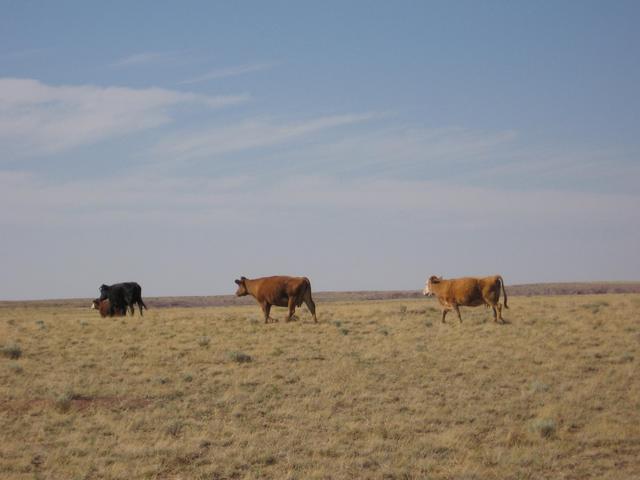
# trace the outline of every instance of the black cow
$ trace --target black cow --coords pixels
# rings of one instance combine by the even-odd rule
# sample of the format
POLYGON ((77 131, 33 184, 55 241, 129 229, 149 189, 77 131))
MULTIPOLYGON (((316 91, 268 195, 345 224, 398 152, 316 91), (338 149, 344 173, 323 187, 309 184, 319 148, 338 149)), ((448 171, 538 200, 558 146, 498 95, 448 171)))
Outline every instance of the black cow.
POLYGON ((115 315, 117 311, 126 311, 127 307, 130 309, 132 315, 134 315, 134 305, 138 305, 141 317, 143 314, 143 308, 148 309, 141 297, 141 288, 139 284, 134 281, 115 284, 109 286, 104 284, 99 288, 100 294, 99 300, 109 299, 110 305, 110 316, 115 315))

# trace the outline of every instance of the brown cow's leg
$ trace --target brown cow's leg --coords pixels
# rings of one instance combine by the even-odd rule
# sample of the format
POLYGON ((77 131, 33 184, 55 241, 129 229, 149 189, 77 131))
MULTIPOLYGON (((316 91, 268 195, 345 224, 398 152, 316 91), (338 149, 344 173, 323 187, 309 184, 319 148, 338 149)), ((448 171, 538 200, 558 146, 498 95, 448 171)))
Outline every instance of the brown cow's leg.
POLYGON ((493 314, 494 318, 494 322, 498 323, 498 311, 496 307, 496 305, 492 305, 493 314))
POLYGON ((498 314, 498 318, 500 321, 500 323, 504 323, 504 319, 502 317, 502 304, 498 303, 497 306, 498 314))
POLYGON ((459 319, 460 323, 462 323, 462 320, 458 305, 454 305, 453 308, 457 315, 459 319))
POLYGON ((442 320, 441 318, 442 323, 445 323, 445 319, 447 312, 448 314, 448 309, 444 308, 442 311, 442 320))

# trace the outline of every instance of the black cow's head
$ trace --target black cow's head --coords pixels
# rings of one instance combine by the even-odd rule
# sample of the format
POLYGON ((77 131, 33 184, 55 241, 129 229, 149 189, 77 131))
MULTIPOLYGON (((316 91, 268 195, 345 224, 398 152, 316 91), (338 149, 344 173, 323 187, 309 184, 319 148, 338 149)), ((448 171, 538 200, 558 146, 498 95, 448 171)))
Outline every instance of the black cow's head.
POLYGON ((103 284, 99 287, 100 295, 99 300, 103 300, 107 298, 110 291, 111 287, 105 284, 103 284))
POLYGON ((246 285, 246 277, 242 276, 239 280, 237 279, 236 278, 235 282, 238 286, 238 288, 236 292, 236 296, 244 296, 248 294, 248 291, 246 285))

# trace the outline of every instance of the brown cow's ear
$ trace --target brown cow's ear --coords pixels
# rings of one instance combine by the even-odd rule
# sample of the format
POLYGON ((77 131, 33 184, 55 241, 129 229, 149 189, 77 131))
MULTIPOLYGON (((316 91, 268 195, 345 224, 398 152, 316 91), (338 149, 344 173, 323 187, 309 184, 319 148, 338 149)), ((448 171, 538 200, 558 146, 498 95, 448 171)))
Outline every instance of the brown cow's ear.
POLYGON ((429 281, 433 283, 437 283, 441 280, 441 276, 439 279, 438 277, 434 275, 435 276, 431 276, 429 280, 431 280, 429 281))
POLYGON ((238 285, 242 284, 241 283, 241 281, 237 279, 233 281, 238 285))
POLYGON ((243 276, 241 276, 241 280, 243 281, 247 280, 247 278, 243 276))

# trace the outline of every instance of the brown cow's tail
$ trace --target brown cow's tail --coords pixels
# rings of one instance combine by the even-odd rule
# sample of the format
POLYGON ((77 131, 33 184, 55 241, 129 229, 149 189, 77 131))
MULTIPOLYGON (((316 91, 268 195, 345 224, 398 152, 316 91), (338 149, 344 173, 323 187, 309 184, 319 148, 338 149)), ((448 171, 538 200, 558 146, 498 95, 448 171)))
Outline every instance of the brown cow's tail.
POLYGON ((309 298, 311 298, 311 288, 310 281, 305 277, 303 288, 301 288, 297 299, 296 300, 296 306, 299 307, 301 306, 308 294, 309 298))
POLYGON ((504 284, 504 281, 502 277, 500 276, 498 276, 499 279, 501 284, 503 296, 504 298, 504 306, 505 308, 509 308, 507 304, 507 296, 504 284))

